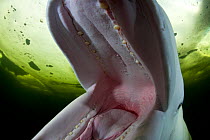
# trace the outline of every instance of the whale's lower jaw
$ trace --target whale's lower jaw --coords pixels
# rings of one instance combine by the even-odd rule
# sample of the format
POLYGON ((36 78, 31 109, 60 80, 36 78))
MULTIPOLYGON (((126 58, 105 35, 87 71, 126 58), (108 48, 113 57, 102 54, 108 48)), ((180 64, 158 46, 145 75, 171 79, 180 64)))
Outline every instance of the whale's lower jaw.
POLYGON ((112 140, 116 139, 123 140, 121 139, 131 140, 135 137, 136 133, 144 124, 147 118, 154 109, 156 96, 155 95, 154 88, 153 84, 149 83, 140 84, 139 87, 135 88, 127 86, 122 83, 117 82, 109 77, 105 75, 98 82, 90 87, 85 94, 82 95, 72 102, 65 108, 53 119, 32 139, 35 140, 50 140, 48 139, 57 140, 63 139, 68 140, 92 140, 96 139, 105 140, 112 140))
POLYGON ((107 77, 103 77, 97 84, 92 87, 94 90, 88 92, 81 96, 87 96, 83 101, 79 100, 78 106, 74 106, 73 110, 79 110, 75 112, 74 111, 74 115, 69 114, 69 117, 75 122, 71 125, 70 123, 68 128, 69 132, 66 135, 66 139, 77 139, 84 140, 101 139, 110 140, 123 137, 124 138, 129 136, 132 131, 131 130, 136 128, 136 126, 140 126, 152 109, 153 109, 155 101, 155 96, 154 89, 153 85, 149 83, 145 83, 145 85, 139 85, 140 87, 135 89, 119 83, 107 77))

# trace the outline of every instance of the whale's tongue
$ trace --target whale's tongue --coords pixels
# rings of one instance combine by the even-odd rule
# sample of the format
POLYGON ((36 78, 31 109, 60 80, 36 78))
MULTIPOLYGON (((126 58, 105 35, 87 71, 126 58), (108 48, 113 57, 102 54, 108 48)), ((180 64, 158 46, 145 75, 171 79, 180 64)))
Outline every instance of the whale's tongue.
POLYGON ((86 129, 80 137, 80 139, 85 139, 89 137, 91 137, 94 139, 110 139, 108 140, 114 139, 120 135, 123 131, 135 121, 137 116, 135 114, 128 112, 124 110, 118 109, 112 109, 108 111, 107 112, 100 115, 98 115, 90 120, 90 121, 87 128, 86 129))
POLYGON ((95 107, 96 115, 92 116, 90 120, 86 122, 87 126, 82 130, 78 136, 78 140, 104 139, 109 140, 115 139, 118 137, 128 128, 134 123, 142 122, 154 106, 155 98, 154 86, 147 83, 140 84, 139 87, 134 88, 130 87, 125 84, 120 84, 112 79, 106 76, 100 80, 96 85, 94 91, 87 96, 92 97, 88 100, 86 100, 84 104, 88 104, 91 108, 95 107))

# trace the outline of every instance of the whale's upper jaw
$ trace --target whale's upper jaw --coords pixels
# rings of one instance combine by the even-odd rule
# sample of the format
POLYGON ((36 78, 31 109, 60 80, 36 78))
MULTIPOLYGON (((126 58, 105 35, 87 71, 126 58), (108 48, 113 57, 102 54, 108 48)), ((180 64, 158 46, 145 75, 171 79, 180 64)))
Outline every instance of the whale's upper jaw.
POLYGON ((156 21, 154 19, 155 14, 150 10, 148 3, 140 0, 135 1, 121 0, 97 0, 63 0, 61 5, 56 7, 50 7, 54 12, 49 12, 49 26, 56 41, 67 57, 70 61, 82 86, 87 89, 92 85, 97 82, 104 73, 111 78, 119 82, 124 82, 131 83, 134 85, 140 81, 146 80, 152 82, 156 88, 158 99, 160 100, 161 110, 166 110, 167 106, 167 70, 165 66, 165 55, 162 47, 162 43, 159 39, 161 34, 159 32, 156 21), (100 6, 100 3, 104 3, 109 7, 105 8, 100 6), (57 16, 55 12, 59 14, 57 16), (116 27, 117 24, 120 27, 116 27))
MULTIPOLYGON (((174 66, 174 47, 171 51, 169 56, 167 53, 167 40, 163 37, 163 33, 167 25, 161 23, 160 13, 156 13, 159 11, 156 1, 144 0, 85 0, 51 0, 49 6, 48 14, 49 27, 56 41, 67 57, 70 61, 78 78, 85 89, 95 89, 91 92, 88 92, 83 96, 84 100, 75 100, 77 105, 71 110, 78 110, 80 115, 75 113, 72 118, 76 123, 80 124, 79 120, 82 119, 82 114, 92 113, 91 118, 87 119, 84 126, 74 136, 82 139, 91 134, 92 137, 114 139, 120 135, 131 126, 137 126, 142 124, 142 123, 154 109, 166 111, 168 104, 168 93, 169 73, 169 69, 174 66), (113 133, 108 133, 108 129, 113 130, 113 133), (121 118, 117 123, 115 118, 121 118), (171 63, 169 67, 167 60, 171 63)), ((77 126, 69 126, 68 129, 73 129, 77 126)))

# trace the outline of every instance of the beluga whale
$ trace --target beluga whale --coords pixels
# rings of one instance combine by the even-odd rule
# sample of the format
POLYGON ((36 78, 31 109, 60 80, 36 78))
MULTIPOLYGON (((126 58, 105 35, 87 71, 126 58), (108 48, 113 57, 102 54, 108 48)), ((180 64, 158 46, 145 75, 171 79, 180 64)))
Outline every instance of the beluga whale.
POLYGON ((74 100, 49 122, 32 140, 190 140, 191 138, 183 118, 183 114, 182 105, 184 97, 184 85, 177 53, 174 33, 169 20, 166 14, 156 0, 49 0, 47 8, 47 19, 49 28, 54 39, 69 61, 79 81, 86 92, 74 100))

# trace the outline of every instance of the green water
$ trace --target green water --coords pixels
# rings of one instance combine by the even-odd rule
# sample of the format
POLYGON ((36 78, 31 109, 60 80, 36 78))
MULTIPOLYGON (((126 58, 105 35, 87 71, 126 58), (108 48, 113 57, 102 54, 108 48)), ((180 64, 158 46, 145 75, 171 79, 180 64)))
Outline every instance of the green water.
MULTIPOLYGON (((81 87, 82 86, 74 85, 73 89, 77 89, 77 93, 71 94, 73 90, 69 89, 69 94, 66 94, 66 91, 62 91, 58 92, 53 90, 49 91, 41 89, 23 85, 16 78, 16 76, 21 75, 28 75, 28 73, 24 71, 8 59, 3 55, 0 61, 0 91, 1 99, 0 97, 1 115, 2 120, 1 127, 3 132, 1 132, 5 138, 10 137, 7 139, 12 139, 21 138, 22 140, 26 140, 30 139, 46 124, 60 111, 69 103, 79 95, 85 92, 81 87), (10 73, 12 70, 14 74, 10 73)), ((30 84, 35 85, 32 80, 30 84)))
MULTIPOLYGON (((0 79, 1 107, 1 111, 3 123, 2 127, 3 133, 6 137, 7 135, 11 138, 20 138, 24 140, 30 139, 47 123, 60 111, 75 98, 78 97, 71 94, 67 95, 61 92, 50 92, 30 87, 24 86, 10 73, 4 70, 5 65, 0 67, 0 79), (67 96, 59 96, 59 94, 64 94, 67 96)), ((207 114, 210 104, 208 100, 210 99, 209 95, 210 91, 210 78, 206 78, 201 80, 185 86, 185 100, 183 106, 184 114, 184 118, 187 124, 189 130, 193 138, 197 138, 207 136, 207 133, 205 133, 208 129, 208 124, 205 122, 208 122, 209 118, 207 114)), ((23 75, 28 73, 22 71, 8 60, 5 57, 3 62, 1 60, 1 64, 8 63, 7 67, 11 70, 15 70, 17 75, 23 75)), ((78 92, 78 94, 82 94, 84 92, 78 92)))

